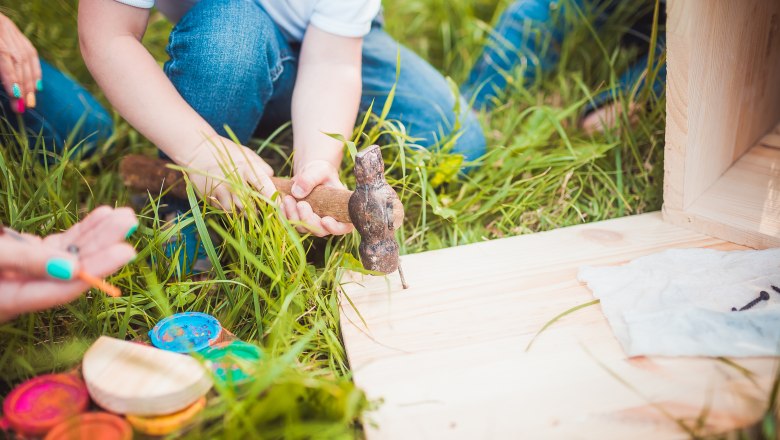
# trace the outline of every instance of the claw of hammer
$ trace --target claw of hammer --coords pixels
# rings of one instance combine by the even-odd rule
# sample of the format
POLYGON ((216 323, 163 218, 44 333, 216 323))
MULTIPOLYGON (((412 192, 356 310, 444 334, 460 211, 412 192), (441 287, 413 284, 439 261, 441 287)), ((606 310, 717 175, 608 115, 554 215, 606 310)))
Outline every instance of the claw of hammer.
POLYGON ((349 214, 353 224, 360 234, 361 238, 359 249, 362 262, 366 269, 389 274, 398 270, 404 290, 408 287, 400 267, 399 256, 399 245, 395 237, 395 231, 401 224, 394 221, 398 214, 393 209, 398 200, 398 195, 385 179, 384 172, 384 163, 379 146, 375 145, 359 152, 356 157, 354 170, 357 182, 355 190, 349 200, 349 214))

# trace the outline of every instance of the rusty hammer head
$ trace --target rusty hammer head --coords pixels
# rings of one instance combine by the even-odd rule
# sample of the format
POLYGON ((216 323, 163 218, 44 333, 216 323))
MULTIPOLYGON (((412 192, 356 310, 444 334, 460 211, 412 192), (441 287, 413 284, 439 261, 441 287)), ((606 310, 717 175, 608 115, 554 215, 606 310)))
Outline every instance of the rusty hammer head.
POLYGON ((356 188, 349 200, 348 206, 350 219, 362 238, 359 248, 361 259, 366 269, 387 274, 396 271, 399 267, 399 245, 395 238, 394 231, 400 226, 403 216, 394 211, 394 204, 398 203, 398 196, 391 186, 386 182, 384 174, 384 163, 379 146, 374 145, 358 153, 356 159, 354 169, 356 180, 356 188))

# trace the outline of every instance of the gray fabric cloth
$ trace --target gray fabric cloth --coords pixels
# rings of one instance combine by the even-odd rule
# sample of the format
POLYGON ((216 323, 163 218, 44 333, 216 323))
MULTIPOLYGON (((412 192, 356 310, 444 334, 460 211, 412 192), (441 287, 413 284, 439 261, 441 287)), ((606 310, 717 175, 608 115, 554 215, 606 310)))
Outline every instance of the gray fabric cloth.
POLYGON ((755 356, 780 355, 780 294, 771 288, 772 284, 780 288, 780 249, 757 251, 720 251, 708 249, 674 249, 640 258, 621 266, 599 267, 582 267, 579 273, 579 280, 585 283, 598 299, 613 331, 627 355, 710 356, 755 356), (769 298, 746 311, 732 311, 732 307, 740 308, 758 297, 762 290, 769 292, 769 298))

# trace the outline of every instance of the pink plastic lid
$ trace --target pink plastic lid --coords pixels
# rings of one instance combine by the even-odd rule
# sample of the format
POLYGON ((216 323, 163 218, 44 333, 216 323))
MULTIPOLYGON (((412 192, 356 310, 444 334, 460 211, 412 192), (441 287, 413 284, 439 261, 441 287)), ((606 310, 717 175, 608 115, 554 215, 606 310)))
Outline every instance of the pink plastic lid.
POLYGON ((3 404, 4 415, 12 428, 20 434, 33 435, 43 434, 59 423, 77 414, 84 412, 88 406, 89 396, 85 383, 76 375, 63 373, 38 376, 23 383, 14 388, 6 398, 3 404))

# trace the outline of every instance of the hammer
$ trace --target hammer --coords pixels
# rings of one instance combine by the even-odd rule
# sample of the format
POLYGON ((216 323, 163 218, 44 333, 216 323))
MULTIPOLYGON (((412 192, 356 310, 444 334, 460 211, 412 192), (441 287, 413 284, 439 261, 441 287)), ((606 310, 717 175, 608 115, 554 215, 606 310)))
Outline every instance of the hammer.
MULTIPOLYGON (((309 195, 301 200, 308 202, 315 213, 321 216, 330 216, 339 222, 352 223, 361 237, 359 252, 364 266, 367 270, 388 274, 398 270, 403 288, 408 288, 399 260, 399 245, 393 232, 401 226, 404 216, 404 208, 394 189, 387 182, 384 175, 384 164, 379 146, 374 145, 357 153, 354 169, 357 184, 355 191, 319 186, 313 189, 309 195)), ((128 155, 120 162, 119 173, 126 187, 139 191, 168 190, 173 197, 187 199, 186 184, 180 171, 167 166, 171 162, 140 155, 128 155)), ((280 195, 290 195, 292 181, 284 178, 270 177, 280 195)))

